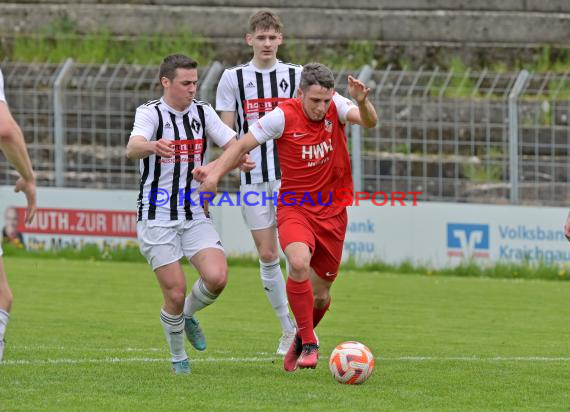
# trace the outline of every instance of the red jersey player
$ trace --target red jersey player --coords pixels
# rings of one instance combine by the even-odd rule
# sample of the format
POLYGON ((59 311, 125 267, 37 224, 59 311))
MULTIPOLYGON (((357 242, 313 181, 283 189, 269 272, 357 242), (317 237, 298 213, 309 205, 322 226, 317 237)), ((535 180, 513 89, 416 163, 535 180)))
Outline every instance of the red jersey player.
POLYGON ((298 325, 297 335, 284 360, 285 371, 293 371, 298 368, 315 368, 318 360, 318 347, 314 330, 331 304, 330 288, 338 273, 347 225, 346 207, 334 200, 334 192, 339 189, 352 190, 351 168, 344 129, 344 125, 348 122, 374 128, 377 122, 377 113, 367 97, 369 90, 362 82, 348 76, 348 92, 358 105, 334 92, 334 78, 332 72, 322 64, 312 63, 304 66, 299 87, 298 98, 281 103, 277 108, 262 118, 235 144, 226 151, 213 166, 195 169, 195 177, 202 180, 201 192, 214 192, 221 177, 236 166, 243 155, 255 147, 271 139, 276 139, 282 174, 282 179, 277 208, 277 223, 280 243, 289 263, 289 274, 286 286, 290 306, 298 325))

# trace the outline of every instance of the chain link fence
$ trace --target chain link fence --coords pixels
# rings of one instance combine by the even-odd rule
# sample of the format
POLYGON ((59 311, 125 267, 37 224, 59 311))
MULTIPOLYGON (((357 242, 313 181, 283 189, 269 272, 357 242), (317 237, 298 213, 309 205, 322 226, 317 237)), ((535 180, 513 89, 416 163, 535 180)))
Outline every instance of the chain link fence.
MULTIPOLYGON (((568 185, 570 174, 568 151, 570 144, 570 77, 568 73, 552 74, 469 72, 458 73, 438 70, 374 70, 367 67, 357 71, 335 73, 339 92, 346 95, 347 74, 364 79, 372 88, 370 97, 379 114, 380 124, 373 129, 347 128, 357 188, 373 193, 379 191, 422 191, 421 200, 465 202, 567 205, 570 200, 568 185)), ((5 61, 0 64, 4 74, 6 93, 12 112, 24 131, 40 185, 116 189, 136 189, 139 178, 138 162, 126 159, 125 150, 137 106, 161 95, 157 66, 117 64, 83 65, 70 60, 61 64, 27 64, 5 61)), ((218 62, 199 70, 201 83, 198 98, 214 103, 217 82, 223 69, 218 62)), ((0 184, 14 184, 17 173, 0 157, 0 184)), ((232 173, 223 182, 221 190, 237 190, 238 173, 232 173)))

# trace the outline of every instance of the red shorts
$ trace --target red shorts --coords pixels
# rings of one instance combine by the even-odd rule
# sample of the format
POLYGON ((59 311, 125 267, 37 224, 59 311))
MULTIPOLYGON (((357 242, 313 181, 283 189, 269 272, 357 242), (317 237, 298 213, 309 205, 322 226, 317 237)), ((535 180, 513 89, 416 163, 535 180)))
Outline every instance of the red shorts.
POLYGON ((283 251, 290 244, 294 242, 301 242, 308 246, 312 254, 310 265, 317 275, 327 281, 334 281, 337 275, 341 260, 347 225, 347 213, 345 209, 337 215, 330 217, 320 218, 301 208, 293 206, 280 206, 277 212, 277 225, 280 245, 283 251))

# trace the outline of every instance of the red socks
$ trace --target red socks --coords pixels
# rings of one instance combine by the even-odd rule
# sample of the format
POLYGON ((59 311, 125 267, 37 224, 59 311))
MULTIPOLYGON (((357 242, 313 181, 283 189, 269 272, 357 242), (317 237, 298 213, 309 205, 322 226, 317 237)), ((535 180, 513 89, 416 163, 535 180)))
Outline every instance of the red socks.
POLYGON ((312 287, 310 280, 307 280, 300 282, 295 281, 288 277, 286 285, 287 294, 290 306, 297 323, 298 333, 302 340, 303 344, 312 343, 316 343, 316 339, 313 332, 313 309, 314 301, 312 287))
POLYGON ((313 308, 313 328, 317 328, 316 327, 324 316, 326 312, 330 306, 331 302, 330 298, 328 302, 322 309, 313 308))
POLYGON ((312 287, 310 280, 299 282, 293 280, 289 277, 287 280, 286 287, 289 303, 296 320, 298 328, 298 333, 301 337, 303 344, 310 343, 316 343, 316 338, 314 334, 313 329, 317 326, 324 316, 330 305, 331 300, 321 309, 314 308, 314 301, 312 287))

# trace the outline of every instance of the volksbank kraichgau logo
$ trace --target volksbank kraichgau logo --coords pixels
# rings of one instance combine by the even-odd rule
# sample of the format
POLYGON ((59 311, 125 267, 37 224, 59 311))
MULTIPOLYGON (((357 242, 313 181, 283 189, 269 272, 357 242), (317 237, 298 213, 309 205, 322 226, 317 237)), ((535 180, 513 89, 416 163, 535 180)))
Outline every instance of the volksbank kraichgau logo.
POLYGON ((489 258, 489 225, 484 224, 447 223, 447 238, 448 256, 468 258, 489 258))

